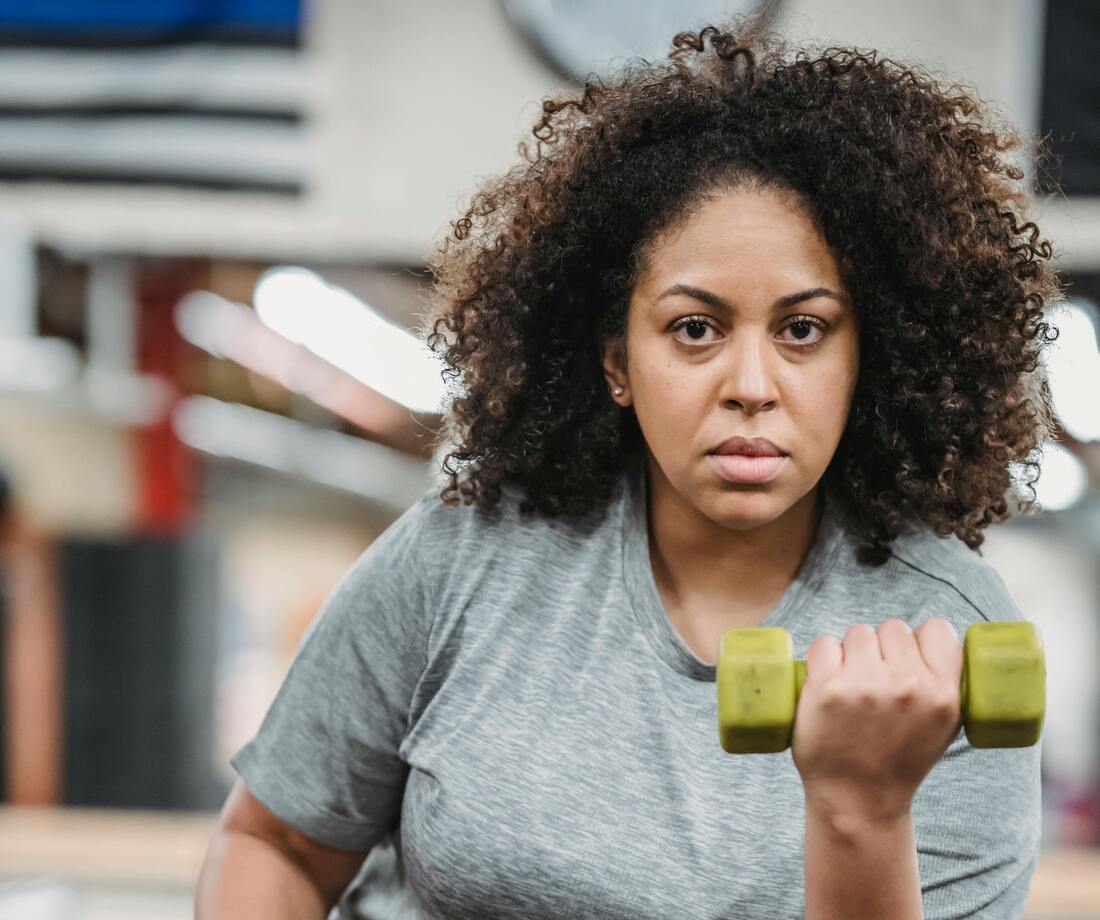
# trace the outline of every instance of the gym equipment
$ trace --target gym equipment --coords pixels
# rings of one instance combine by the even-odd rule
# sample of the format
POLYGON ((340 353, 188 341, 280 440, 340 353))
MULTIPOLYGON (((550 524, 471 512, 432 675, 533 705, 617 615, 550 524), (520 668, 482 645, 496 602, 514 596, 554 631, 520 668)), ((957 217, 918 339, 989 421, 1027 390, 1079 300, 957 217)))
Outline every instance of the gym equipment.
MULTIPOLYGON (((963 722, 968 740, 974 748, 1011 748, 1032 746, 1039 740, 1045 713, 1045 661, 1042 638, 1033 622, 981 622, 968 627, 963 644, 963 666, 960 691, 963 722)), ((730 628, 720 639, 717 666, 718 722, 720 744, 727 753, 779 753, 791 745, 796 708, 806 677, 806 661, 794 659, 792 640, 786 629, 776 627, 730 628)))

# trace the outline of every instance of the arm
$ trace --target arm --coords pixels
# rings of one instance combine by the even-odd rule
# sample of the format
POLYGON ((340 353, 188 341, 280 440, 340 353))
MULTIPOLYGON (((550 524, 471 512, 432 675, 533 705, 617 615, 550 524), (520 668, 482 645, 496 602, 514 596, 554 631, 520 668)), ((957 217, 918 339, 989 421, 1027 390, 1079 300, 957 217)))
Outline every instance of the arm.
POLYGON ((375 844, 399 827, 409 768, 398 753, 409 724, 413 696, 427 664, 428 637, 435 607, 420 555, 428 533, 439 529, 427 517, 435 504, 427 493, 369 545, 339 581, 301 637, 289 669, 257 733, 229 762, 241 777, 226 803, 221 825, 203 867, 197 899, 199 920, 246 920, 250 917, 321 917, 341 895, 375 844))
POLYGON ((856 917, 866 920, 923 920, 923 898, 911 806, 919 786, 961 729, 959 688, 963 648, 948 620, 931 619, 914 632, 906 622, 888 618, 877 630, 868 624, 853 624, 841 645, 833 636, 822 635, 809 648, 806 685, 801 695, 792 744, 794 761, 802 777, 806 803, 805 888, 808 920, 856 917))
POLYGON ((195 903, 195 920, 260 920, 323 920, 360 868, 367 854, 328 847, 310 839, 276 817, 248 792, 242 781, 238 780, 223 807, 222 819, 208 849, 199 875, 195 903))
POLYGON ((880 817, 854 810, 842 811, 820 800, 807 795, 804 858, 806 920, 840 920, 853 917, 898 920, 923 920, 922 898, 912 817, 908 810, 880 817))

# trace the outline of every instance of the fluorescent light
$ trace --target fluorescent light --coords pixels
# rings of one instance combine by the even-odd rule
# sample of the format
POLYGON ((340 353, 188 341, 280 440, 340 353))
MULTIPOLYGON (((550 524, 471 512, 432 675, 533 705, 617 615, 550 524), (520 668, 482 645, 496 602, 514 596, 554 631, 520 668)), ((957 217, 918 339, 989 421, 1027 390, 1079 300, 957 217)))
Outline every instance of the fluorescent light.
POLYGON ((14 337, 0 336, 0 388, 23 391, 45 391, 61 389, 75 383, 81 371, 82 361, 78 348, 67 340, 57 337, 14 337))
POLYGON ((254 293, 254 308, 263 322, 289 340, 298 343, 378 392, 418 412, 443 412, 446 389, 440 374, 443 365, 420 338, 390 321, 346 290, 330 284, 313 272, 296 267, 278 267, 265 272, 257 282, 254 293))
POLYGON ((384 446, 335 431, 315 429, 289 418, 243 405, 195 395, 182 398, 173 409, 172 426, 181 440, 189 446, 205 453, 243 461, 365 496, 399 511, 414 503, 432 483, 426 463, 384 446))
POLYGON ((170 407, 176 394, 176 388, 169 379, 160 374, 129 372, 90 365, 85 369, 83 384, 89 406, 99 413, 108 416, 118 423, 133 426, 146 426, 157 422, 170 407))
POLYGON ((1059 330, 1059 339, 1044 348, 1043 354, 1049 377, 1052 397, 1060 420, 1066 431, 1078 440, 1086 442, 1100 439, 1100 400, 1096 399, 1100 391, 1100 351, 1097 344, 1097 331, 1093 317, 1094 308, 1073 300, 1067 300, 1056 317, 1048 315, 1047 320, 1059 330))
MULTIPOLYGON (((1057 511, 1068 509, 1082 499, 1088 489, 1088 473, 1081 461, 1072 453, 1056 442, 1047 442, 1042 446, 1039 460, 1041 468, 1040 477, 1034 482, 1035 498, 1043 510, 1057 511)), ((1030 489, 1025 493, 1022 473, 1024 469, 1021 463, 1010 463, 1009 466, 1017 485, 1017 492, 1023 497, 1030 495, 1030 489)))

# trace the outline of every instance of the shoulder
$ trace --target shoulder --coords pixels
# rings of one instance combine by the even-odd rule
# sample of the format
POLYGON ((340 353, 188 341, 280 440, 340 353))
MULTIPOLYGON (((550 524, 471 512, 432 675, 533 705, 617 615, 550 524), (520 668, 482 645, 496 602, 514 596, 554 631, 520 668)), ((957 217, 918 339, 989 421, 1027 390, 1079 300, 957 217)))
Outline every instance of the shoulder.
POLYGON ((390 527, 402 527, 416 533, 421 553, 426 559, 442 554, 451 558, 457 555, 480 554, 493 551, 499 544, 513 541, 534 522, 527 521, 520 513, 521 496, 514 487, 505 487, 497 503, 489 508, 458 500, 444 501, 441 495, 442 486, 434 483, 390 527))
POLYGON ((473 504, 444 502, 438 491, 425 492, 409 512, 415 517, 420 540, 417 571, 423 586, 423 595, 433 618, 429 648, 431 656, 440 653, 468 629, 479 635, 497 635, 519 611, 553 609, 569 591, 585 595, 595 580, 604 582, 616 559, 615 517, 608 517, 608 526, 594 533, 567 520, 519 510, 525 496, 509 488, 494 506, 485 509, 473 504))
POLYGON ((527 565, 536 566, 555 557, 572 556, 591 546, 592 539, 601 533, 606 534, 613 517, 608 514, 614 499, 603 510, 595 510, 585 518, 555 517, 521 509, 527 495, 518 485, 507 484, 502 489, 499 501, 489 508, 461 502, 446 503, 441 496, 441 486, 433 485, 391 526, 415 535, 420 556, 429 567, 450 569, 499 561, 513 569, 527 565))
POLYGON ((893 568, 898 578, 922 588, 931 601, 937 601, 949 610, 962 612, 970 623, 985 620, 1000 621, 1023 620, 1023 615, 999 572, 978 551, 973 550, 955 536, 939 537, 929 528, 922 526, 909 529, 898 537, 891 546, 891 557, 886 565, 893 568))
POLYGON ((516 540, 548 540, 570 542, 582 541, 606 523, 609 514, 621 498, 617 489, 604 505, 595 505, 583 516, 552 516, 523 508, 528 495, 521 486, 513 483, 502 484, 499 500, 489 508, 457 501, 443 502, 440 485, 435 485, 424 492, 408 513, 414 514, 423 530, 445 534, 450 539, 502 540, 510 542, 516 540))

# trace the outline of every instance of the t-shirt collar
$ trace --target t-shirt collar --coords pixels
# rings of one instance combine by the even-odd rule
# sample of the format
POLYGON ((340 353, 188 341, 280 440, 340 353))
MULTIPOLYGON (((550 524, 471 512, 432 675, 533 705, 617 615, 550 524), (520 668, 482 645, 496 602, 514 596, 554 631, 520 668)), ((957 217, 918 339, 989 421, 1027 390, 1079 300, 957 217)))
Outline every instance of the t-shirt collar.
MULTIPOLYGON (((649 556, 649 543, 646 519, 646 492, 645 459, 634 459, 625 470, 622 509, 622 575, 635 615, 658 656, 672 668, 697 680, 715 682, 716 667, 703 662, 686 644, 669 620, 655 582, 649 556)), ((844 521, 835 501, 826 498, 822 517, 816 538, 794 579, 776 606, 759 625, 789 628, 802 617, 812 615, 808 610, 831 568, 844 541, 844 521)))

